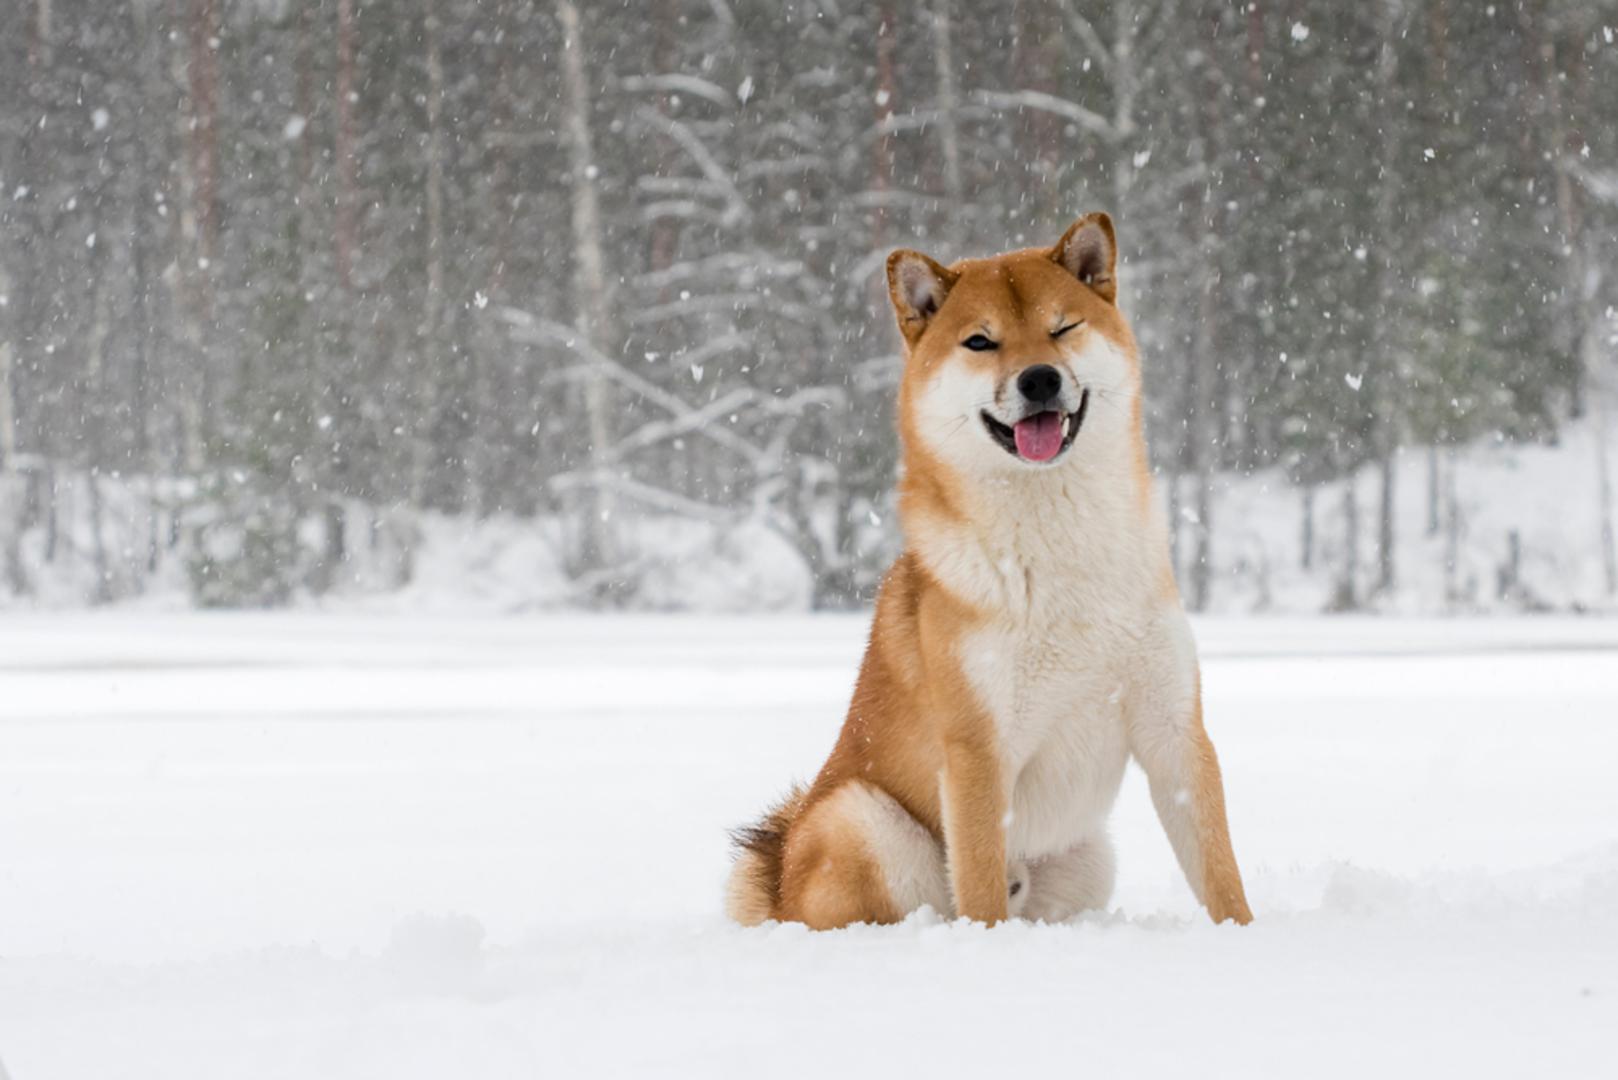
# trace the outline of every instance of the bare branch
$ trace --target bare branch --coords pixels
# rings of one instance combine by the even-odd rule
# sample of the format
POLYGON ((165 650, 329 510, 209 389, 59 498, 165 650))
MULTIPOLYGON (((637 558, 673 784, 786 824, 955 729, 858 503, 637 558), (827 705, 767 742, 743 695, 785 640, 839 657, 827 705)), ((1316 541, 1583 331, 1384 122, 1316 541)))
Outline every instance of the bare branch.
POLYGON ((1121 134, 1109 120, 1097 113, 1073 102, 1041 91, 1023 90, 1014 92, 978 91, 972 95, 973 100, 992 108, 1004 110, 1026 109, 1047 112, 1073 122, 1085 130, 1110 140, 1120 139, 1121 134))
POLYGON ((643 504, 676 514, 721 524, 734 521, 739 514, 736 510, 702 502, 604 470, 594 470, 561 474, 550 480, 550 487, 559 492, 584 487, 604 488, 643 504))
POLYGON ((678 262, 662 270, 645 273, 637 278, 638 283, 647 287, 659 288, 717 273, 734 275, 745 279, 753 275, 769 278, 794 277, 803 273, 807 267, 801 260, 772 258, 766 254, 749 252, 725 252, 701 259, 678 262))
POLYGON ((731 178, 707 147, 685 123, 664 115, 653 108, 639 107, 635 113, 639 121, 669 137, 687 153, 706 177, 722 190, 728 205, 720 224, 736 225, 750 216, 750 211, 743 197, 731 178))
POLYGON ((1601 202, 1618 206, 1618 171, 1600 171, 1591 169, 1576 160, 1570 160, 1568 167, 1571 174, 1575 176, 1592 197, 1601 202))
POLYGON ((1111 79, 1114 69, 1114 57, 1089 19, 1078 10, 1072 0, 1059 0, 1063 16, 1069 27, 1081 39, 1087 53, 1111 79))
MULTIPOLYGON (((573 377, 572 372, 583 374, 599 372, 672 415, 684 417, 694 411, 693 407, 678 397, 634 373, 617 361, 600 352, 572 327, 513 308, 499 308, 498 316, 510 325, 512 339, 534 344, 560 345, 575 352, 593 366, 561 373, 561 378, 573 377)), ((724 427, 700 427, 695 430, 707 438, 741 455, 756 467, 767 458, 764 451, 724 427)))
POLYGON ((728 109, 734 108, 735 100, 727 90, 706 79, 682 73, 663 73, 649 75, 627 76, 620 81, 623 88, 632 92, 685 93, 712 102, 728 109))

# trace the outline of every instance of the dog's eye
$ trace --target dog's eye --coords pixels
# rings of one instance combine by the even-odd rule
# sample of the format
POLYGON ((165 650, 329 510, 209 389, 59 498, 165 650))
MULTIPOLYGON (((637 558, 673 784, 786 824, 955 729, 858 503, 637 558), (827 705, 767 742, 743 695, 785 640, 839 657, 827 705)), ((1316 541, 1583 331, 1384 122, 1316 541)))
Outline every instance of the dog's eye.
POLYGON ((997 343, 982 334, 974 334, 962 342, 963 346, 974 351, 987 351, 997 349, 997 343))
POLYGON ((1072 323, 1066 324, 1051 333, 1053 338, 1060 338, 1071 330, 1084 324, 1084 320, 1081 319, 1072 323))

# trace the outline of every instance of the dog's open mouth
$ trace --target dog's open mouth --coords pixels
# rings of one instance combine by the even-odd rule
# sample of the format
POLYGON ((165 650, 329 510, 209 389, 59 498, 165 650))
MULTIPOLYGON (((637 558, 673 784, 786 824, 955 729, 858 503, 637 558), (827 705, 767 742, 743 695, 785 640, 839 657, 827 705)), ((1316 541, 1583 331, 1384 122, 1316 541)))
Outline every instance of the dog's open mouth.
POLYGON ((1090 390, 1086 389, 1081 394, 1078 408, 1070 413, 1057 410, 1042 411, 1023 418, 1011 426, 999 422, 986 411, 981 413, 982 420, 991 437, 1008 452, 1024 460, 1036 463, 1046 463, 1054 460, 1069 448, 1082 427, 1087 411, 1090 390))

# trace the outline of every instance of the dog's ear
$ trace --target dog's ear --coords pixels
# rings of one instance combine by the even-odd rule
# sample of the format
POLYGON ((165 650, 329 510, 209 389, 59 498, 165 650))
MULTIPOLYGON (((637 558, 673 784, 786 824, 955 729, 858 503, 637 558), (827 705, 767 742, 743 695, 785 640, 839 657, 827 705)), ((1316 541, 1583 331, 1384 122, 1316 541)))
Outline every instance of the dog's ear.
POLYGON ((901 249, 893 252, 887 260, 887 273, 890 295, 900 329, 908 345, 914 345, 943 304, 958 275, 926 256, 914 251, 901 249))
POLYGON ((1051 258, 1109 303, 1115 303, 1117 295, 1116 273, 1116 242, 1113 224, 1108 214, 1098 212, 1085 215, 1072 224, 1051 252, 1051 258))

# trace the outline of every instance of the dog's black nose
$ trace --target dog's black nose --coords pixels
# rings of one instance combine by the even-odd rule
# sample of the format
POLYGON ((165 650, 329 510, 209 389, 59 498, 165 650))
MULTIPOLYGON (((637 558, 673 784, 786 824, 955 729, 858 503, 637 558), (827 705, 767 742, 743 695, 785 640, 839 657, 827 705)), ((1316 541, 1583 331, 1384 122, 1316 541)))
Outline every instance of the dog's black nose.
POLYGON ((1018 376, 1017 383, 1019 391, 1030 403, 1041 404, 1053 401, 1060 393, 1062 385, 1062 375, 1056 368, 1047 364, 1039 364, 1024 369, 1018 376))

